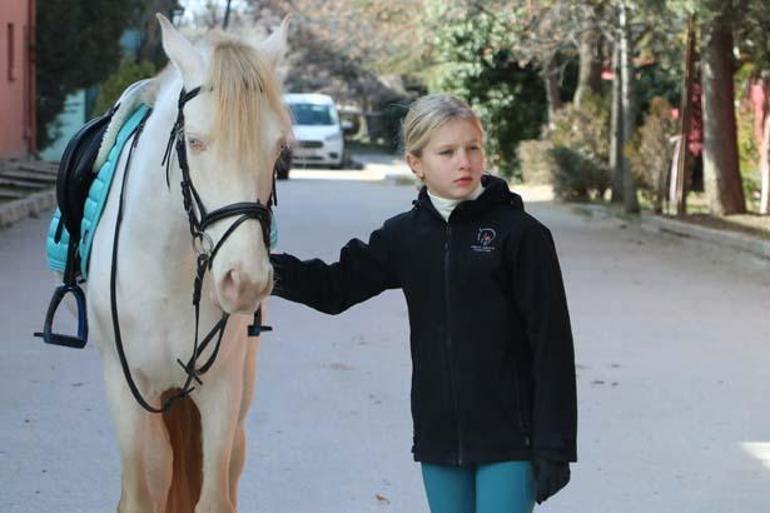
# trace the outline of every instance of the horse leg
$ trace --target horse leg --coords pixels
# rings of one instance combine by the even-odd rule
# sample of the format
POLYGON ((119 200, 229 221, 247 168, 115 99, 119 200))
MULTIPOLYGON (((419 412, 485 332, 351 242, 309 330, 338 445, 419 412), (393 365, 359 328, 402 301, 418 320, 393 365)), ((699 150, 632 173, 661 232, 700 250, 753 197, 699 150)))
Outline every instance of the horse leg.
POLYGON ((106 390, 116 427, 117 437, 122 457, 122 476, 121 497, 117 509, 118 513, 162 513, 165 509, 166 499, 172 476, 172 453, 162 416, 147 413, 137 404, 125 382, 121 368, 116 362, 104 361, 104 372, 106 390))
MULTIPOLYGON (((203 460, 203 479, 199 501, 195 509, 195 513, 234 513, 235 509, 230 497, 230 472, 231 454, 235 437, 241 400, 242 374, 231 369, 219 367, 216 377, 212 376, 207 379, 204 385, 198 389, 195 399, 201 413, 203 460)), ((240 361, 237 357, 233 361, 240 361)))
POLYGON ((245 435, 244 422, 239 420, 237 424, 231 452, 231 456, 229 470, 229 497, 235 511, 237 508, 237 501, 238 481, 245 462, 245 435))
POLYGON ((230 499, 234 507, 237 507, 237 495, 239 478, 245 462, 245 419, 254 395, 256 362, 256 355, 258 344, 258 338, 256 342, 245 340, 244 343, 249 344, 243 366, 243 392, 235 435, 234 437, 229 470, 230 499))

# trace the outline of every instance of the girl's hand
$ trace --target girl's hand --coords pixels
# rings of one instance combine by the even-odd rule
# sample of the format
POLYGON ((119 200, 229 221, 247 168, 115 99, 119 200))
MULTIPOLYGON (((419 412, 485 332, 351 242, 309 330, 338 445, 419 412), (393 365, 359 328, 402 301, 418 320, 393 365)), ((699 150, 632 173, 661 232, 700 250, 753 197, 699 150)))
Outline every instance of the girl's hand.
POLYGON ((540 456, 533 457, 533 464, 536 486, 536 502, 540 504, 563 488, 570 481, 570 472, 569 463, 551 460, 540 456))

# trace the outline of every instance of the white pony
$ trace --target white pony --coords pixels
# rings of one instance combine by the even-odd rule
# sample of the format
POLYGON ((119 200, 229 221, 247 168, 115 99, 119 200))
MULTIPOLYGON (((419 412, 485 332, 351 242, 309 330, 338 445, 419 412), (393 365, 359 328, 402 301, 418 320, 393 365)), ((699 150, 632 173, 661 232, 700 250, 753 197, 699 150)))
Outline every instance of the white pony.
MULTIPOLYGON (((194 45, 160 15, 163 47, 172 65, 153 79, 153 107, 131 157, 119 237, 115 295, 127 363, 141 395, 156 409, 185 382, 187 375, 176 359, 187 362, 192 350, 195 320, 191 299, 197 261, 180 186, 182 175, 178 160, 172 155, 169 188, 161 161, 177 116, 180 92, 202 87, 198 95, 183 104, 185 146, 190 178, 208 211, 244 202, 267 204, 272 193, 274 164, 291 129, 289 116, 281 102, 275 67, 285 51, 287 20, 261 44, 219 32, 194 45)), ((200 306, 200 328, 203 335, 220 320, 223 311, 231 314, 214 364, 191 393, 162 415, 148 413, 137 403, 127 384, 116 348, 111 309, 111 279, 115 224, 129 147, 125 146, 93 245, 87 289, 90 336, 99 343, 107 392, 122 456, 122 491, 118 509, 119 513, 190 512, 232 513, 236 510, 237 484, 244 462, 244 418, 253 395, 257 341, 246 334, 254 312, 271 291, 273 278, 263 229, 257 219, 250 218, 226 235, 238 216, 217 220, 202 230, 214 244, 224 239, 205 278, 200 306)), ((214 349, 213 342, 201 357, 204 363, 214 349)))

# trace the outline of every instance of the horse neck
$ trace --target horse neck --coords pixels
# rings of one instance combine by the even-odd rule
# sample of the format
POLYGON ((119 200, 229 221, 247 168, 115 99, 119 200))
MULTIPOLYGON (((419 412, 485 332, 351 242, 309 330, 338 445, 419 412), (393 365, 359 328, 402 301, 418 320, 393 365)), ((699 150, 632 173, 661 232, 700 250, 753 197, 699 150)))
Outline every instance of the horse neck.
MULTIPOLYGON (((126 203, 137 207, 127 208, 124 223, 133 235, 131 238, 141 239, 139 250, 166 259, 181 259, 190 256, 191 243, 186 213, 183 208, 181 189, 179 184, 181 173, 179 169, 175 151, 171 156, 172 164, 169 174, 170 187, 166 185, 166 167, 161 164, 170 132, 176 117, 176 96, 172 90, 160 90, 154 107, 138 143, 131 165, 132 170, 127 185, 126 203)), ((167 87, 173 88, 175 83, 167 87)))

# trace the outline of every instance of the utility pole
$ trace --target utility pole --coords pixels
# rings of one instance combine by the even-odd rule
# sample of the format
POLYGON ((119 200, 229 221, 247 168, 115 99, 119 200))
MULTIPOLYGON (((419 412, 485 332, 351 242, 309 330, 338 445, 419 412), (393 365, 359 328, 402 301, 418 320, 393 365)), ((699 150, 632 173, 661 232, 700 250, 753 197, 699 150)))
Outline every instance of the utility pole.
POLYGON ((231 0, 227 0, 225 12, 223 22, 223 27, 222 25, 223 30, 227 30, 229 24, 229 20, 231 8, 231 0))

